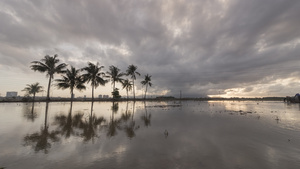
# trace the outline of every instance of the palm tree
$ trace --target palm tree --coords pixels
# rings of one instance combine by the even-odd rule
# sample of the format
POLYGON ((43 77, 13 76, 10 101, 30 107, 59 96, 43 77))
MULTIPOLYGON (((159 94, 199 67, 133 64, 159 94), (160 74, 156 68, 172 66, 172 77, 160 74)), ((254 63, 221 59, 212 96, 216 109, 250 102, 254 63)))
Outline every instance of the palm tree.
POLYGON ((122 84, 124 90, 125 87, 127 94, 127 100, 129 98, 128 95, 128 91, 132 90, 132 88, 133 84, 127 79, 125 80, 124 80, 122 84))
POLYGON ((84 86, 84 81, 82 76, 80 76, 80 70, 75 68, 72 66, 71 65, 71 69, 67 69, 65 75, 62 75, 62 79, 57 79, 56 82, 58 82, 57 85, 59 89, 65 89, 69 88, 70 90, 71 98, 71 102, 73 101, 74 93, 74 89, 78 89, 80 91, 86 89, 85 84, 84 86))
POLYGON ((57 56, 56 54, 52 57, 48 55, 47 55, 40 61, 33 61, 31 66, 30 66, 32 70, 44 73, 45 71, 46 73, 46 77, 49 77, 48 87, 47 94, 47 101, 49 101, 50 100, 49 95, 50 91, 51 81, 54 77, 55 72, 56 73, 58 74, 66 72, 64 70, 64 69, 67 65, 64 63, 60 63, 62 64, 57 65, 59 61, 57 58, 58 54, 57 56))
POLYGON ((122 79, 122 76, 126 75, 125 74, 121 72, 120 73, 120 69, 112 65, 109 67, 109 71, 107 73, 110 77, 113 87, 113 91, 115 91, 115 84, 116 82, 120 82, 122 83, 124 79, 122 79))
POLYGON ((141 83, 144 87, 146 84, 146 87, 144 99, 146 99, 146 96, 148 85, 151 87, 152 85, 151 80, 151 76, 147 74, 146 76, 145 74, 145 78, 141 83))
POLYGON ((26 86, 22 91, 26 91, 27 94, 25 95, 31 95, 31 94, 33 95, 33 99, 31 111, 31 115, 26 116, 31 118, 29 119, 32 119, 33 122, 35 117, 36 118, 37 116, 35 112, 34 114, 34 107, 35 97, 36 93, 42 92, 43 91, 43 87, 39 85, 39 83, 37 82, 33 84, 28 85, 30 84, 27 84, 27 88, 26 86))
POLYGON ((136 66, 132 64, 133 65, 129 65, 126 72, 128 77, 128 75, 130 75, 133 83, 133 95, 135 100, 135 91, 134 84, 134 80, 136 80, 136 75, 139 75, 140 77, 140 73, 135 70, 137 70, 137 66, 136 66))
POLYGON ((82 75, 83 76, 85 81, 87 81, 88 84, 90 81, 92 88, 92 103, 94 100, 94 89, 98 87, 100 85, 104 86, 107 82, 107 80, 102 79, 105 77, 105 73, 101 72, 101 69, 105 67, 103 66, 99 66, 99 65, 98 61, 97 64, 94 64, 90 62, 88 62, 88 66, 81 69, 84 71, 86 71, 86 73, 82 75))
POLYGON ((33 96, 33 102, 35 101, 35 97, 36 93, 42 92, 43 91, 43 87, 39 85, 39 83, 37 82, 33 84, 27 84, 27 88, 26 86, 22 91, 26 91, 27 94, 30 95, 32 94, 33 96))

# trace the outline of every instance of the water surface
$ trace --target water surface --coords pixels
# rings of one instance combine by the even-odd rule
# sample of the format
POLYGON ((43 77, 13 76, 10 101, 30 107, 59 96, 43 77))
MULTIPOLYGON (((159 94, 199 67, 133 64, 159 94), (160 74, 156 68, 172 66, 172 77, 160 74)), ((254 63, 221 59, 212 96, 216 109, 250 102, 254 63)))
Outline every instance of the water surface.
POLYGON ((300 109, 299 104, 287 104, 280 102, 258 102, 250 101, 242 102, 224 101, 207 102, 193 101, 175 102, 95 102, 92 106, 91 102, 74 102, 71 107, 71 103, 35 103, 33 108, 32 103, 0 103, 0 167, 11 168, 139 168, 201 168, 208 169, 212 168, 245 169, 251 168, 278 169, 286 168, 293 169, 300 169, 300 109))

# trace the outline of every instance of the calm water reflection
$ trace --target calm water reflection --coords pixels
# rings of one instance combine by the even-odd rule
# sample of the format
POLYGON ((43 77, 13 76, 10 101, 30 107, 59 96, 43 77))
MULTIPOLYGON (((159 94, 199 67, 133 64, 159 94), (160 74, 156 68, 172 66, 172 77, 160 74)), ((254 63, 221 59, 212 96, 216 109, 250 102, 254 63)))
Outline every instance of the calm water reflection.
POLYGON ((209 102, 188 101, 184 102, 100 102, 48 103, 34 103, 0 103, 0 167, 13 168, 205 168, 262 168, 267 169, 300 168, 300 108, 298 103, 289 105, 279 102, 209 102))

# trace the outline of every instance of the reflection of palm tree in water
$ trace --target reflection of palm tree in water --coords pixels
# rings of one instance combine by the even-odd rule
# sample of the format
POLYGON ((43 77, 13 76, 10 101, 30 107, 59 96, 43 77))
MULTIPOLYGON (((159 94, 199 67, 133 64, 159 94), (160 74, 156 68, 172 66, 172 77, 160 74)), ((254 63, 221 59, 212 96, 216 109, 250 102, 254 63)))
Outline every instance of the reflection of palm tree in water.
POLYGON ((36 111, 34 111, 34 103, 33 101, 32 106, 28 106, 28 104, 25 105, 24 110, 24 116, 26 119, 31 121, 34 122, 34 120, 38 117, 36 111))
POLYGON ((61 115, 55 116, 54 121, 55 119, 54 124, 59 126, 59 129, 57 130, 61 135, 65 135, 65 138, 69 138, 72 135, 78 135, 74 132, 74 128, 76 127, 79 128, 81 127, 83 123, 82 121, 83 113, 79 113, 73 116, 72 115, 72 103, 74 102, 71 102, 70 109, 68 115, 69 116, 61 115))
POLYGON ((91 113, 88 118, 88 120, 83 118, 85 114, 81 113, 78 113, 73 116, 72 115, 72 103, 71 101, 70 111, 68 115, 69 116, 62 115, 56 116, 54 125, 55 124, 59 125, 60 130, 58 130, 61 135, 65 135, 65 138, 69 138, 72 135, 79 136, 83 137, 85 142, 86 142, 94 138, 94 137, 98 137, 97 132, 98 127, 106 120, 102 117, 98 118, 92 113, 93 111, 93 102, 91 108, 91 113), (82 133, 76 133, 74 129, 76 128, 82 130, 82 133))
POLYGON ((126 123, 130 118, 131 117, 131 113, 128 109, 128 102, 127 100, 125 112, 126 113, 122 113, 121 117, 122 118, 120 119, 126 123))
POLYGON ((91 109, 91 113, 87 121, 86 119, 81 128, 83 129, 83 133, 81 135, 84 139, 85 143, 86 142, 92 139, 93 143, 94 141, 94 137, 98 137, 97 133, 97 129, 100 129, 102 125, 106 120, 102 117, 97 118, 95 114, 93 114, 93 103, 92 101, 91 109))
POLYGON ((145 114, 146 115, 142 115, 141 118, 144 122, 144 125, 147 127, 151 125, 151 113, 148 115, 147 113, 146 102, 144 102, 145 114))
POLYGON ((113 101, 113 104, 111 110, 112 110, 112 114, 110 122, 108 123, 107 130, 107 135, 108 137, 112 137, 116 135, 117 133, 118 128, 120 130, 121 128, 120 123, 121 125, 121 120, 119 119, 114 119, 114 114, 116 114, 117 113, 119 108, 118 103, 117 103, 113 101))
POLYGON ((28 146, 31 145, 37 153, 38 152, 41 150, 44 150, 45 155, 47 152, 48 154, 48 149, 51 148, 51 143, 48 141, 51 140, 52 142, 56 142, 60 140, 59 139, 57 136, 58 132, 56 131, 49 132, 48 129, 47 121, 48 111, 48 101, 46 104, 45 116, 45 120, 44 127, 42 127, 40 132, 32 133, 34 134, 26 135, 24 138, 24 146, 28 146))
POLYGON ((133 121, 134 117, 135 105, 135 100, 133 103, 133 112, 131 118, 131 120, 128 125, 127 123, 124 128, 127 136, 128 137, 131 139, 131 138, 135 137, 135 132, 138 128, 139 130, 139 126, 136 126, 134 119, 133 121))

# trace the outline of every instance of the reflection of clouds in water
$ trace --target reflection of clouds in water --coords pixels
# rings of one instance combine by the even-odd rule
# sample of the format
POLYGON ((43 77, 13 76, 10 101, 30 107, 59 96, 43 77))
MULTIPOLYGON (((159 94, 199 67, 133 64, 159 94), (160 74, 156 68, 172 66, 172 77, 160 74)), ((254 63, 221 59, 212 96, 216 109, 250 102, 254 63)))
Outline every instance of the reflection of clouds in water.
MULTIPOLYGON (((292 162, 300 160, 297 154, 300 140, 299 136, 294 136, 295 130, 281 127, 289 118, 300 121, 298 107, 291 107, 287 109, 285 104, 278 102, 263 102, 258 105, 254 102, 209 102, 187 101, 182 103, 182 107, 169 107, 165 109, 159 107, 144 109, 145 105, 141 102, 136 102, 134 116, 130 113, 128 121, 124 118, 127 102, 119 102, 119 110, 114 116, 114 120, 121 119, 121 128, 115 136, 107 137, 105 128, 95 130, 98 136, 94 141, 84 141, 84 138, 77 135, 71 135, 67 138, 61 137, 60 141, 52 144, 51 149, 47 155, 39 154, 42 158, 34 164, 44 164, 49 168, 63 168, 72 164, 76 168, 93 168, 101 166, 105 168, 162 168, 193 168, 197 166, 204 168, 276 168, 278 163, 285 168, 293 168, 292 162), (132 120, 141 128, 135 131, 135 137, 129 139, 126 135, 125 126, 131 124, 132 120), (151 125, 146 127, 142 117, 151 114, 151 125), (255 111, 258 112, 241 116, 239 111, 243 105, 242 112, 255 111), (273 117, 278 116, 282 120, 277 124, 273 117), (166 129, 169 134, 167 140, 163 134, 166 129), (261 119, 257 120, 255 115, 261 115, 261 119), (233 115, 228 114, 234 111, 238 112, 233 115)), ((48 118, 51 130, 58 128, 53 123, 54 117, 60 115, 69 116, 69 104, 50 103, 49 107, 48 118)), ((94 117, 104 117, 109 122, 112 115, 111 102, 94 102, 95 107, 102 108, 102 112, 95 110, 94 117)), ((89 120, 90 111, 85 109, 90 109, 90 103, 73 103, 72 117, 80 112, 84 113, 83 120, 89 120)), ((15 147, 11 144, 9 150, 19 149, 23 152, 29 151, 22 147, 15 147)), ((39 123, 45 117, 41 115, 34 123, 25 123, 26 125, 39 123)), ((34 156, 28 154, 26 160, 36 160, 34 156)), ((13 155, 13 159, 22 159, 19 155, 13 155)), ((17 136, 13 135, 9 139, 18 140, 17 136)), ((32 128, 33 131, 39 131, 40 124, 37 128, 32 128)), ((156 102, 146 105, 162 105, 156 102)), ((128 108, 133 106, 132 102, 128 102, 128 108)), ((25 160, 21 160, 19 164, 25 164, 25 160)), ((174 102, 167 102, 169 106, 174 102)), ((80 133, 82 129, 75 129, 80 133)), ((33 164, 27 164, 31 168, 33 164)))
POLYGON ((281 102, 270 102, 266 101, 262 102, 252 101, 244 101, 240 102, 236 101, 229 101, 221 102, 215 101, 210 103, 209 107, 209 111, 215 113, 214 116, 216 116, 216 113, 223 113, 233 115, 242 115, 260 120, 267 122, 271 125, 277 123, 279 124, 275 126, 277 126, 288 129, 295 130, 300 130, 300 114, 297 108, 298 104, 293 104, 289 105, 285 103, 281 102))
POLYGON ((267 160, 271 163, 269 164, 273 164, 275 168, 275 166, 280 166, 280 164, 278 164, 279 159, 280 160, 278 156, 279 156, 280 153, 276 151, 273 147, 268 146, 266 146, 265 150, 266 152, 267 160))

